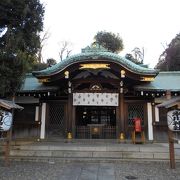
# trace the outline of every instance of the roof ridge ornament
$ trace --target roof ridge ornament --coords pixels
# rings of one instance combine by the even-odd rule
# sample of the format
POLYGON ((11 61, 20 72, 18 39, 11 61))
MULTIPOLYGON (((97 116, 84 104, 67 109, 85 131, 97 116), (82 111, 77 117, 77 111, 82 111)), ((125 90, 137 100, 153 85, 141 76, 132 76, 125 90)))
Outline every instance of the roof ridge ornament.
POLYGON ((101 52, 111 52, 109 50, 105 48, 97 42, 93 42, 91 45, 86 47, 81 50, 82 53, 86 53, 101 52))

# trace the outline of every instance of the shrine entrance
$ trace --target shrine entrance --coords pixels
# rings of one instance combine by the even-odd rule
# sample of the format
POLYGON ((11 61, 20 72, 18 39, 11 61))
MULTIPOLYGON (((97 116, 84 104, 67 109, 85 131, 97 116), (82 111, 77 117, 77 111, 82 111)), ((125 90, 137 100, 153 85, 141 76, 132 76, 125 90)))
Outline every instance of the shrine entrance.
POLYGON ((115 138, 116 136, 116 107, 112 106, 77 106, 76 109, 76 137, 79 138, 96 138, 101 139, 103 138, 108 139, 115 138))
POLYGON ((91 106, 78 106, 76 109, 76 116, 77 122, 76 120, 76 125, 85 125, 87 126, 89 124, 101 124, 105 125, 114 126, 116 125, 116 109, 115 107, 111 107, 91 106))

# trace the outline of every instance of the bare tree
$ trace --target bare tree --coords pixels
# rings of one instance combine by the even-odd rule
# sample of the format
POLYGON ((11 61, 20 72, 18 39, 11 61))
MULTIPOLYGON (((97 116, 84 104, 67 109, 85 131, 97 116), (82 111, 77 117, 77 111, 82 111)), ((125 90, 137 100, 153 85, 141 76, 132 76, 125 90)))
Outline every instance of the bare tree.
POLYGON ((139 49, 141 48, 135 47, 132 51, 135 59, 141 63, 143 64, 144 58, 144 48, 141 49, 143 50, 139 49))
POLYGON ((167 42, 163 43, 161 41, 161 44, 164 50, 166 50, 168 46, 168 43, 167 42))
POLYGON ((44 47, 45 46, 47 41, 51 35, 49 32, 49 30, 46 30, 42 36, 40 40, 40 45, 39 50, 37 54, 37 58, 39 63, 42 63, 43 62, 42 51, 44 47))
POLYGON ((62 41, 58 43, 60 47, 59 55, 61 62, 65 56, 66 58, 69 57, 72 51, 72 43, 68 41, 62 41))

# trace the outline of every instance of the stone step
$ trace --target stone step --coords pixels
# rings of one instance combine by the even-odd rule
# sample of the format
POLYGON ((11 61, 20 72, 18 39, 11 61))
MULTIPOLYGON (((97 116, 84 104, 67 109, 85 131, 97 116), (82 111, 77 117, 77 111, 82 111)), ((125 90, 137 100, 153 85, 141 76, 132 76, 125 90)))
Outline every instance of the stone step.
MULTIPOLYGON (((10 154, 12 159, 20 159, 35 160, 39 159, 46 160, 54 159, 59 160, 88 160, 100 161, 119 160, 134 160, 138 159, 143 160, 169 160, 169 150, 167 144, 145 144, 141 145, 131 144, 103 144, 87 144, 59 143, 61 144, 55 143, 33 143, 35 144, 16 145, 12 146, 10 154)), ((175 148, 176 160, 180 160, 180 151, 179 146, 175 148)))
POLYGON ((93 151, 100 151, 104 152, 105 151, 112 152, 116 151, 121 152, 167 152, 169 151, 168 148, 162 147, 158 147, 154 148, 154 146, 138 145, 130 145, 124 144, 126 145, 112 145, 114 146, 108 145, 30 145, 12 146, 14 151, 15 150, 34 150, 55 151, 93 151))
MULTIPOLYGON (((39 151, 33 150, 11 150, 10 155, 13 157, 17 157, 15 156, 22 157, 20 156, 29 157, 50 157, 54 158, 58 157, 63 158, 112 158, 117 159, 115 158, 122 159, 168 159, 169 157, 169 153, 155 152, 124 152, 110 151, 112 152, 104 151, 60 151, 42 150, 37 150, 39 151)), ((177 158, 180 159, 180 157, 178 154, 177 158)))

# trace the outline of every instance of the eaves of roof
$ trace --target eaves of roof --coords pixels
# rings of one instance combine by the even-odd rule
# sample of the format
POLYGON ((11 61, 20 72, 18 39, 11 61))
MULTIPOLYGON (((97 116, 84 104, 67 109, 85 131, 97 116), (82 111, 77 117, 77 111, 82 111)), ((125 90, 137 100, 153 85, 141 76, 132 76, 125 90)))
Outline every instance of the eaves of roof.
POLYGON ((39 82, 38 79, 31 74, 27 74, 25 79, 19 92, 23 93, 30 92, 42 92, 55 91, 59 89, 57 86, 47 86, 42 83, 39 82))
POLYGON ((180 71, 170 71, 166 72, 161 72, 155 77, 154 81, 135 86, 135 90, 140 91, 175 91, 180 91, 180 71))
POLYGON ((57 64, 53 66, 48 68, 41 71, 34 71, 33 73, 36 77, 49 76, 56 74, 62 71, 66 68, 73 64, 78 63, 80 63, 92 61, 107 61, 115 63, 122 66, 123 67, 134 73, 142 75, 152 75, 156 76, 158 72, 160 71, 149 68, 143 67, 134 63, 131 61, 114 53, 108 52, 97 51, 93 52, 83 52, 79 54, 73 55, 65 59, 57 64))

